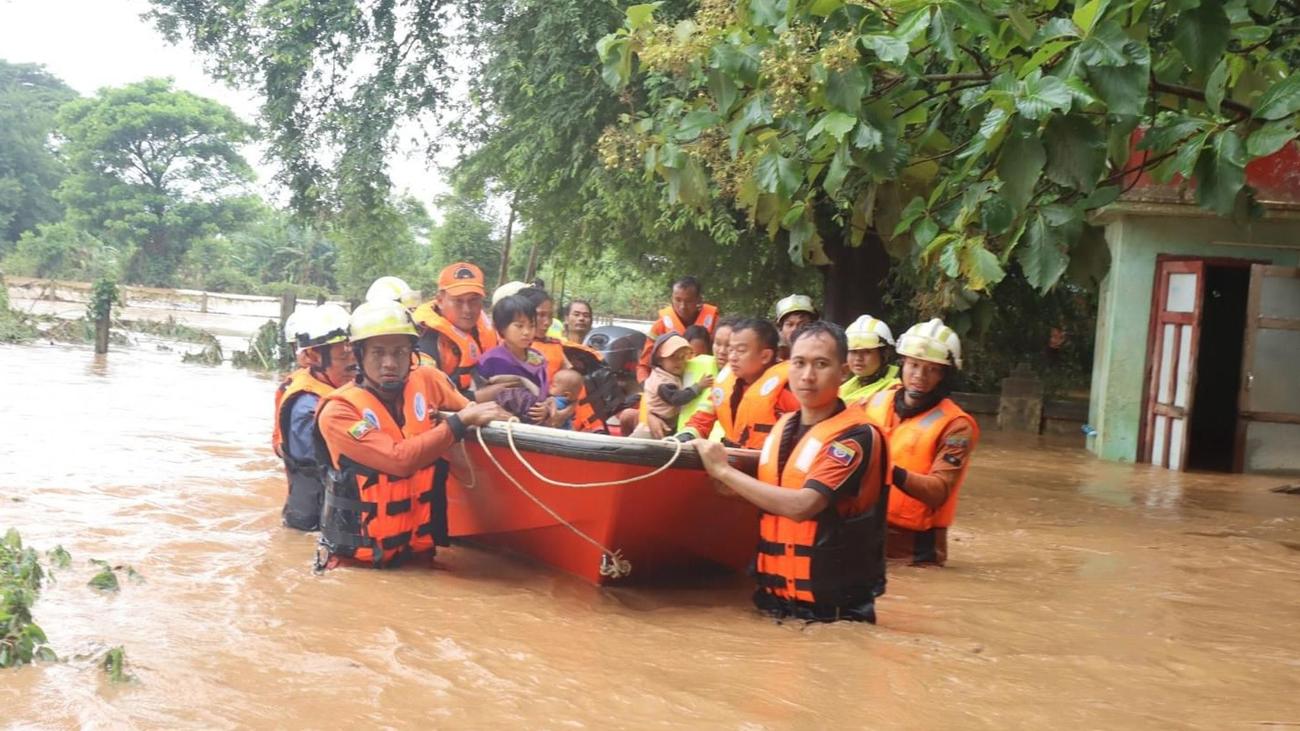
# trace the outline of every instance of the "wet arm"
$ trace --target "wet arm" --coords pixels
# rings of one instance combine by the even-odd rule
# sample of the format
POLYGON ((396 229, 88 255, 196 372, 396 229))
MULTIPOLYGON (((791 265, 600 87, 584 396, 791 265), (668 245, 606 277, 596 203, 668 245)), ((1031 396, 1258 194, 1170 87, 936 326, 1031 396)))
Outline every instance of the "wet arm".
POLYGON ((940 437, 940 446, 928 473, 908 471, 900 467, 894 469, 894 485, 910 496, 922 502, 932 509, 937 509, 945 503, 960 478, 973 446, 973 429, 969 423, 959 420, 948 427, 940 437))
POLYGON ((731 466, 727 465, 713 473, 714 477, 736 493, 765 512, 783 516, 798 521, 807 520, 822 512, 830 502, 830 496, 810 486, 795 490, 770 485, 746 474, 731 466))
POLYGON ((429 431, 412 438, 396 440, 376 428, 369 428, 359 413, 349 403, 331 400, 323 409, 319 418, 321 432, 334 451, 364 466, 396 477, 406 477, 431 464, 446 453, 449 448, 464 435, 465 428, 454 414, 429 431))

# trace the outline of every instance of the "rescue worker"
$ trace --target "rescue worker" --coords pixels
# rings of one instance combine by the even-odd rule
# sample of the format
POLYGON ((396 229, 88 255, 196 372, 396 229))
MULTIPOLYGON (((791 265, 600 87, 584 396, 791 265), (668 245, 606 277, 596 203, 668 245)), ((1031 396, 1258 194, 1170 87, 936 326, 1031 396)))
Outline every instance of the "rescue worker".
POLYGON ((355 371, 355 361, 347 340, 349 314, 337 304, 324 304, 306 314, 299 354, 305 364, 286 378, 276 391, 273 439, 277 454, 283 459, 289 488, 282 511, 282 523, 288 527, 304 531, 318 531, 324 490, 322 467, 317 461, 314 438, 315 413, 321 398, 349 381, 355 371))
POLYGON ((439 290, 435 299, 416 308, 412 315, 420 331, 418 350, 429 356, 438 368, 448 375, 462 393, 467 395, 473 392, 472 370, 481 353, 497 345, 498 339, 492 324, 483 311, 485 293, 483 276, 478 267, 466 262, 458 262, 445 267, 439 274, 439 290))
POLYGON ((325 396, 316 416, 318 450, 330 460, 322 515, 318 567, 332 567, 344 558, 380 569, 414 556, 432 555, 436 545, 446 545, 445 485, 449 468, 443 457, 452 445, 463 438, 467 428, 508 417, 496 403, 471 403, 429 368, 417 367, 414 353, 418 334, 406 310, 396 303, 380 301, 360 304, 350 318, 349 332, 358 370, 356 380, 325 396), (444 419, 438 413, 445 410, 457 412, 444 419))
POLYGON ((297 368, 303 368, 307 367, 305 352, 302 350, 305 326, 314 307, 309 306, 295 309, 286 319, 284 325, 284 342, 292 347, 297 368))
POLYGON ((563 338, 576 343, 584 343, 586 336, 590 333, 593 323, 593 310, 591 304, 585 299, 574 299, 569 302, 564 313, 564 321, 565 325, 563 338))
POLYGON ((687 276, 675 281, 671 288, 671 305, 660 310, 657 318, 651 326, 638 365, 638 381, 643 382, 652 372, 650 360, 654 342, 663 334, 673 333, 683 336, 691 325, 699 325, 705 328, 712 336, 717 325, 719 314, 717 306, 703 302, 701 285, 695 277, 687 276))
POLYGON ((831 323, 815 322, 794 333, 789 377, 800 407, 782 417, 763 444, 757 477, 750 477, 729 464, 724 446, 703 440, 692 442, 710 476, 762 510, 755 568, 758 584, 753 600, 758 608, 778 618, 790 617, 816 621, 855 620, 875 623, 874 599, 885 591, 885 517, 889 495, 886 477, 888 451, 880 431, 869 423, 861 409, 847 407, 837 394, 846 367, 847 345, 843 330, 831 323))
POLYGON ((798 409, 800 405, 788 385, 788 363, 777 361, 778 333, 771 323, 757 319, 741 319, 733 325, 729 348, 730 376, 724 381, 720 375, 711 391, 712 411, 699 410, 690 419, 685 430, 676 436, 683 440, 709 435, 715 424, 721 424, 723 431, 722 441, 730 446, 758 449, 781 415, 798 409))
POLYGON ((954 371, 961 368, 960 338, 938 318, 912 326, 898 339, 897 352, 902 359, 901 384, 879 392, 866 401, 865 416, 888 435, 892 465, 887 550, 889 558, 906 559, 917 565, 943 565, 947 558, 947 531, 954 519, 959 492, 969 467, 970 456, 980 436, 977 422, 949 398, 954 371))
POLYGON ((788 357, 790 344, 793 334, 801 327, 818 319, 819 315, 811 300, 807 295, 792 294, 777 301, 775 308, 775 320, 780 336, 780 354, 782 358, 788 357))
POLYGON ((418 293, 413 290, 405 280, 395 276, 383 276, 376 279, 367 290, 365 297, 365 302, 384 301, 391 301, 396 302, 409 311, 415 310, 420 304, 418 293))
POLYGON ((875 393, 900 383, 897 366, 889 363, 892 348, 895 343, 891 330, 884 322, 869 315, 862 315, 845 329, 849 350, 848 361, 849 377, 840 387, 840 398, 850 405, 856 405, 875 393))

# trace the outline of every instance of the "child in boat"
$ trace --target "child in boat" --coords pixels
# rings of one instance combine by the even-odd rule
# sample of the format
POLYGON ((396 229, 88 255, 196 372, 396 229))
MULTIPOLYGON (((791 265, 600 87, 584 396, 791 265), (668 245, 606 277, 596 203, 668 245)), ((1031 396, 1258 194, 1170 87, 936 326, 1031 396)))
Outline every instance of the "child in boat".
MULTIPOLYGON (((553 381, 550 385, 550 391, 556 412, 563 412, 570 406, 578 403, 584 386, 584 376, 576 370, 571 368, 565 368, 556 372, 553 381)), ((572 414, 559 425, 559 429, 572 429, 572 414)))
POLYGON ((686 363, 693 351, 688 341, 674 332, 660 336, 656 341, 651 359, 652 373, 645 381, 638 425, 631 436, 660 438, 673 434, 681 407, 691 402, 702 392, 711 387, 714 379, 708 374, 693 386, 685 387, 682 378, 686 368, 686 363))
POLYGON ((693 352, 693 356, 710 355, 713 347, 711 338, 707 329, 698 325, 694 325, 686 329, 683 336, 688 342, 693 352))
POLYGON ((546 362, 542 354, 530 347, 534 337, 536 320, 535 308, 529 299, 511 294, 493 305, 492 319, 501 341, 499 345, 484 352, 479 358, 476 370, 480 379, 489 383, 497 383, 507 379, 517 382, 517 386, 505 389, 498 393, 495 399, 498 404, 525 423, 543 424, 549 421, 554 412, 546 374, 546 362))

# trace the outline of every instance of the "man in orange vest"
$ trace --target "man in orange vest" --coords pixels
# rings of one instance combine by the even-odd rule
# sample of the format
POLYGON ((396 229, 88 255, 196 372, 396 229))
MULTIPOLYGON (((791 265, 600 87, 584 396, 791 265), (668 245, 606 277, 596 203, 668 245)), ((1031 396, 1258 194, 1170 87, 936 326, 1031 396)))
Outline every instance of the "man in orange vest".
POLYGON ((315 412, 321 398, 350 380, 355 370, 355 362, 347 337, 349 314, 337 304, 327 303, 304 313, 294 320, 293 328, 300 333, 298 357, 303 366, 290 374, 276 391, 273 447, 284 462, 288 486, 285 503, 282 509, 282 523, 288 527, 304 531, 318 530, 324 490, 322 468, 315 453, 314 436, 315 412))
POLYGON ((718 322, 719 312, 717 306, 703 302, 701 283, 694 277, 686 276, 674 282, 671 288, 671 305, 660 310, 657 318, 650 328, 648 338, 641 354, 637 372, 638 380, 643 382, 653 370, 650 363, 653 344, 659 336, 670 333, 675 333, 684 337, 687 329, 695 324, 704 327, 712 337, 718 322))
POLYGON ((481 354, 498 344, 497 335, 490 320, 483 312, 485 292, 482 271, 476 266, 466 262, 458 262, 445 267, 439 275, 439 290, 435 299, 416 308, 412 315, 420 331, 418 347, 436 366, 450 377, 464 395, 474 391, 472 371, 481 354))
POLYGON ((317 564, 324 569, 347 559, 380 569, 414 556, 432 556, 436 545, 446 545, 445 483, 450 469, 443 455, 465 435, 466 429, 508 416, 496 403, 469 403, 448 381, 432 369, 418 366, 415 351, 417 332, 406 310, 397 302, 364 302, 350 315, 349 332, 359 370, 356 380, 325 396, 317 414, 318 451, 329 456, 317 564), (444 420, 439 411, 456 411, 444 420))
POLYGON ((847 407, 838 397, 838 388, 846 371, 847 345, 844 331, 832 323, 815 322, 794 333, 790 363, 790 378, 800 409, 783 416, 763 444, 757 478, 749 476, 730 465, 723 445, 702 440, 692 442, 710 476, 762 510, 756 563, 758 588, 753 597, 758 608, 775 616, 820 621, 844 619, 875 622, 874 600, 885 591, 885 519, 888 490, 886 481, 887 449, 880 431, 868 423, 861 409, 847 407))
POLYGON ((701 409, 694 414, 677 438, 683 440, 710 435, 715 423, 722 425, 724 444, 754 449, 760 448, 781 415, 797 410, 800 404, 790 389, 788 381, 788 362, 778 362, 779 335, 772 324, 761 319, 741 319, 733 325, 728 351, 730 378, 716 380, 710 392, 711 410, 701 409))
POLYGON ((893 487, 889 503, 888 556, 920 565, 943 565, 947 558, 947 530, 954 520, 959 492, 969 467, 970 456, 981 433, 975 420, 948 397, 952 372, 961 367, 960 341, 956 334, 938 318, 913 326, 898 339, 896 351, 902 360, 901 385, 874 394, 865 404, 866 417, 889 437, 893 487))

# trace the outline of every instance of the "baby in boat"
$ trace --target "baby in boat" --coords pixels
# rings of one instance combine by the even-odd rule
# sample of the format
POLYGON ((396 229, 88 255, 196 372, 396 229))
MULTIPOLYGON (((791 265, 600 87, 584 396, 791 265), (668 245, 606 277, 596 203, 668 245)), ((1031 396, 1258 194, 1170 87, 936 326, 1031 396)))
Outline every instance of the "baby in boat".
POLYGON ((638 424, 631 436, 661 438, 674 433, 681 407, 689 403, 713 385, 713 376, 706 376, 691 387, 684 387, 682 377, 686 367, 686 361, 693 353, 690 343, 680 335, 669 333, 661 336, 656 340, 651 361, 653 368, 651 375, 645 380, 638 424))

